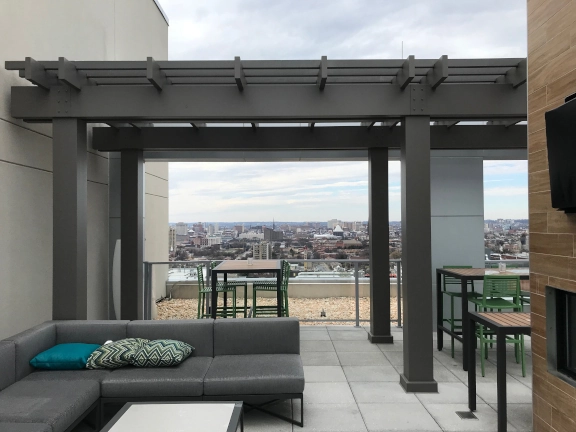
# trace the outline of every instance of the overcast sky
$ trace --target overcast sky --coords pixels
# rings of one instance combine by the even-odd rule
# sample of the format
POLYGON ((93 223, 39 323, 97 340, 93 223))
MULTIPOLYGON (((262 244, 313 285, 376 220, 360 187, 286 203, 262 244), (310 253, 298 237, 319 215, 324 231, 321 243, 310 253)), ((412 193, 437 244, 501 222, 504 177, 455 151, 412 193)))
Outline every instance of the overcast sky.
MULTIPOLYGON (((237 55, 244 59, 318 59, 324 55, 334 59, 401 58, 403 41, 403 56, 414 55, 418 58, 437 58, 446 53, 450 58, 526 57, 526 0, 329 0, 159 0, 169 19, 169 59, 177 60, 230 59, 237 55)), ((366 220, 368 213, 367 188, 367 162, 325 163, 170 163, 170 221, 254 221, 259 220, 322 221, 334 218, 345 220, 366 220)), ((485 162, 485 218, 527 218, 527 166, 525 161, 485 162)), ((390 163, 390 220, 400 220, 399 189, 399 163, 390 163)))

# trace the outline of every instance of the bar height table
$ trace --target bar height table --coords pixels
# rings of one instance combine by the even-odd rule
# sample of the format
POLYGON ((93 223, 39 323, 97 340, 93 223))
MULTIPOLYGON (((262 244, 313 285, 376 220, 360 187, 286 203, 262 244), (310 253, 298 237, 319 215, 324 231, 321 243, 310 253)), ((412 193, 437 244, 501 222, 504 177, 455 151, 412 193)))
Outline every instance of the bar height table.
POLYGON ((483 280, 485 275, 520 276, 521 280, 529 280, 529 269, 525 268, 509 269, 504 272, 499 272, 498 269, 482 268, 436 268, 436 275, 437 315, 437 347, 440 352, 443 348, 443 334, 444 332, 452 336, 463 344, 463 370, 467 371, 468 361, 468 349, 467 349, 469 329, 469 323, 466 314, 468 311, 468 306, 467 285, 469 280, 483 280), (452 331, 444 326, 443 317, 443 310, 442 275, 455 278, 461 281, 462 332, 461 334, 452 331))
MULTIPOLYGON (((518 312, 485 312, 481 313, 473 312, 469 312, 468 317, 469 328, 474 329, 476 323, 483 325, 495 331, 497 340, 497 400, 498 422, 498 432, 505 432, 507 429, 507 405, 506 382, 506 335, 531 334, 531 326, 530 313, 518 312)), ((468 338, 468 390, 469 408, 472 412, 476 410, 476 336, 475 331, 471 331, 468 338)))
POLYGON ((260 273, 272 273, 276 274, 277 284, 277 316, 282 317, 281 281, 282 277, 282 260, 255 260, 251 261, 245 260, 228 260, 223 261, 212 270, 211 277, 212 292, 211 299, 211 314, 213 319, 216 319, 217 311, 217 280, 219 274, 224 274, 225 282, 229 273, 239 274, 260 273))

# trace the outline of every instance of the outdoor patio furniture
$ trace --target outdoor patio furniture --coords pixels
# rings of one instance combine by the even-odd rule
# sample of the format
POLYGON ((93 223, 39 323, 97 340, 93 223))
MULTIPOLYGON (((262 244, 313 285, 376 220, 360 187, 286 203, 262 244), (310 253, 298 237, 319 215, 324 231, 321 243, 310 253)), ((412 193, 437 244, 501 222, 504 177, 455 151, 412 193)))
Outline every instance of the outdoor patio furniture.
MULTIPOLYGON (((88 416, 100 419, 106 405, 131 402, 220 400, 225 401, 243 401, 246 406, 267 412, 264 406, 276 400, 300 399, 303 404, 304 372, 300 355, 300 336, 298 319, 288 318, 262 319, 256 320, 237 319, 215 320, 125 321, 49 321, 0 342, 0 423, 35 423, 50 427, 49 432, 69 432, 80 421, 88 416), (193 354, 176 367, 142 368, 128 366, 112 370, 65 370, 37 371, 29 363, 34 356, 60 343, 89 343, 102 344, 107 340, 117 340, 125 338, 168 339, 179 340, 195 346, 193 354)), ((35 429, 14 429, 14 432, 46 432, 39 426, 35 429)), ((303 411, 299 421, 281 417, 294 424, 303 425, 303 411)))
MULTIPOLYGON (((483 292, 482 297, 468 299, 484 312, 498 310, 496 311, 509 310, 521 312, 523 307, 520 302, 520 278, 517 276, 488 276, 484 278, 483 292)), ((485 376, 485 360, 488 356, 488 344, 492 345, 494 332, 485 328, 485 326, 478 324, 476 330, 476 335, 480 341, 481 357, 481 366, 482 376, 485 376)), ((513 338, 506 338, 506 343, 513 343, 515 346, 515 355, 517 364, 521 359, 522 369, 522 376, 526 376, 525 364, 524 340, 523 335, 517 336, 516 334, 513 338)))
MULTIPOLYGON (((508 339, 507 335, 520 335, 520 337, 531 334, 531 322, 529 313, 517 312, 508 312, 504 313, 500 312, 489 313, 483 312, 469 313, 469 325, 472 327, 477 323, 483 327, 487 327, 493 330, 496 336, 497 352, 497 400, 498 432, 506 432, 507 428, 507 396, 506 389, 507 385, 506 364, 506 343, 508 339)), ((472 412, 476 410, 476 347, 474 334, 470 333, 468 343, 469 351, 468 356, 469 360, 468 371, 468 400, 469 408, 472 412)))
MULTIPOLYGON (((447 286, 456 285, 459 289, 461 281, 451 276, 443 275, 443 295, 447 295, 450 299, 450 318, 443 318, 443 322, 447 322, 450 326, 451 332, 461 331, 462 327, 462 318, 455 318, 454 303, 454 298, 462 298, 462 293, 458 291, 449 291, 447 286)), ((474 283, 471 279, 467 281, 473 291, 467 293, 468 296, 478 296, 482 294, 474 292, 474 283)), ((443 266, 444 269, 449 268, 453 268, 467 269, 472 268, 472 266, 443 266)), ((454 357, 454 335, 451 338, 451 356, 454 357)))
MULTIPOLYGON (((265 315, 275 314, 277 307, 274 305, 257 305, 257 295, 258 291, 271 292, 277 291, 277 285, 276 281, 271 281, 253 282, 253 293, 252 316, 255 317, 265 315)), ((282 316, 289 317, 288 292, 288 287, 290 272, 290 265, 288 261, 284 260, 282 266, 281 296, 282 298, 282 316)))
MULTIPOLYGON (((224 317, 236 317, 236 286, 230 285, 224 282, 219 282, 217 285, 217 293, 224 293, 224 306, 216 306, 216 310, 219 316, 224 317), (232 293, 232 306, 228 309, 226 293, 232 293)), ((204 265, 200 264, 197 268, 198 292, 198 310, 197 315, 198 319, 211 317, 211 314, 205 312, 206 308, 206 296, 211 294, 212 290, 211 288, 207 288, 204 281, 204 277, 203 273, 204 265)))

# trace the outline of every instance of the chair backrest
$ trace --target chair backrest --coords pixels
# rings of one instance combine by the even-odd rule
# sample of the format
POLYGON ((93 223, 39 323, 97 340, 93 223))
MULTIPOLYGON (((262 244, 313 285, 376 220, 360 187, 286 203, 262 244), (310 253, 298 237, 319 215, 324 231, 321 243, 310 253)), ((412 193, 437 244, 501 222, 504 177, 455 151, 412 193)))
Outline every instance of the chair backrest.
POLYGON ((200 290, 204 290, 205 289, 205 285, 203 273, 204 266, 205 265, 201 264, 197 266, 197 274, 198 286, 200 290))
POLYGON ((484 277, 483 294, 483 301, 490 298, 494 298, 511 297, 514 304, 519 305, 520 303, 520 277, 512 275, 511 276, 497 275, 488 275, 484 277))
MULTIPOLYGON (((452 277, 444 275, 444 279, 443 290, 446 291, 446 285, 459 285, 462 283, 459 279, 452 277)), ((469 265, 461 265, 463 266, 455 265, 446 265, 442 267, 445 269, 466 269, 473 268, 473 266, 469 265)))

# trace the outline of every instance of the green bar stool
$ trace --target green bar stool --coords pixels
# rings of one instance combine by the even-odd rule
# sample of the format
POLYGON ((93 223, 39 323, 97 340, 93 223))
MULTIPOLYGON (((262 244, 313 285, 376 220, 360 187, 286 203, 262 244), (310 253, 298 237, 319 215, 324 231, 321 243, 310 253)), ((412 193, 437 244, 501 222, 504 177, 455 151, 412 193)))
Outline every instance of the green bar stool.
MULTIPOLYGON (((482 297, 478 297, 468 300, 480 308, 481 311, 501 311, 503 310, 522 311, 520 281, 520 276, 510 276, 488 275, 484 277, 484 281, 482 297)), ((476 336, 480 339, 481 357, 481 364, 482 376, 485 377, 485 358, 488 359, 488 344, 492 345, 494 332, 479 324, 476 328, 476 336)), ((506 342, 514 344, 516 362, 522 364, 522 376, 526 377, 525 362, 525 358, 524 339, 523 335, 516 335, 513 337, 506 337, 506 342)))
MULTIPOLYGON (((260 282, 253 282, 253 317, 265 315, 277 315, 277 306, 273 305, 267 306, 263 305, 259 306, 257 304, 257 291, 277 292, 277 284, 275 280, 267 280, 260 282)), ((282 316, 287 317, 289 316, 288 294, 288 288, 290 272, 290 265, 288 261, 284 260, 282 264, 281 296, 282 301, 281 310, 282 316)))
MULTIPOLYGON (((455 298, 461 298, 461 281, 456 278, 444 275, 443 276, 443 283, 442 292, 450 298, 450 318, 443 318, 443 321, 448 323, 452 332, 459 330, 461 333, 462 327, 462 318, 455 318, 455 298), (448 286, 454 286, 456 290, 449 290, 448 286)), ((470 279, 468 283, 472 290, 468 292, 469 298, 473 297, 481 296, 481 294, 474 291, 474 282, 470 279)), ((463 269, 474 268, 471 266, 457 266, 447 265, 442 268, 449 269, 463 269)), ((451 338, 451 355, 454 359, 455 351, 454 342, 455 340, 453 336, 451 338)))

